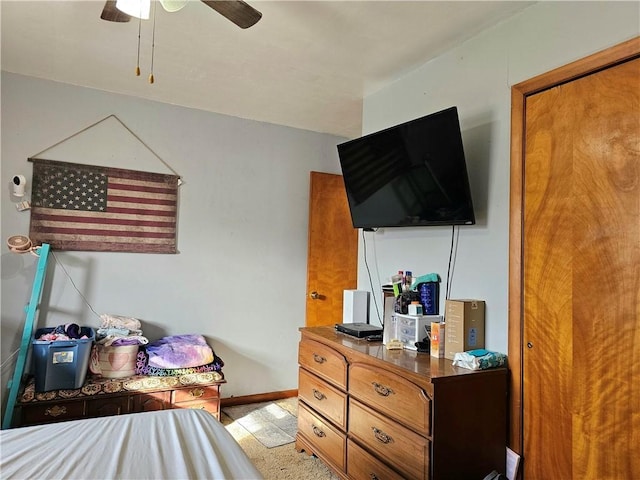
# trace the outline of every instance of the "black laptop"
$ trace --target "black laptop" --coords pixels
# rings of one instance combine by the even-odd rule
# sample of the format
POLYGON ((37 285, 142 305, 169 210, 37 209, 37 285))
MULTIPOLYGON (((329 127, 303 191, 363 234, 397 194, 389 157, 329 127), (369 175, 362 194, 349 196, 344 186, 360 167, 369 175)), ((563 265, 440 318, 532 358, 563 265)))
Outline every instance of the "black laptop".
POLYGON ((373 335, 378 335, 382 334, 383 330, 381 327, 377 327, 366 323, 344 323, 340 324, 336 324, 335 329, 339 332, 356 337, 361 338, 367 337, 373 335))

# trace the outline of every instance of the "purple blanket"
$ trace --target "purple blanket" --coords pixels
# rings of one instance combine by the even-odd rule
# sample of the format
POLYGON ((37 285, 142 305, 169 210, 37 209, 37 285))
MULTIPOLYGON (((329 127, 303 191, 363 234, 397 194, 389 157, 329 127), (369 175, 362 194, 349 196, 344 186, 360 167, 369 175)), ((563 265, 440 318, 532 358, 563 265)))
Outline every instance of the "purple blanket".
POLYGON ((173 369, 197 367, 212 363, 214 359, 214 354, 212 349, 207 343, 203 336, 193 334, 164 337, 154 342, 147 344, 144 348, 148 356, 148 366, 164 369, 173 369))

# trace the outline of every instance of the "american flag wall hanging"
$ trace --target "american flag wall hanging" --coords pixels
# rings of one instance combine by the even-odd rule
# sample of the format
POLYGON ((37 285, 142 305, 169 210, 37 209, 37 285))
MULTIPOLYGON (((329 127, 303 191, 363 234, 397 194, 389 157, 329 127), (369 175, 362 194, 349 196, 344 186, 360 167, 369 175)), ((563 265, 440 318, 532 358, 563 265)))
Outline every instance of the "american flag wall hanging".
POLYGON ((30 159, 33 163, 32 201, 30 228, 30 238, 34 244, 48 243, 56 250, 128 252, 147 253, 176 253, 176 232, 178 176, 37 159, 30 159))

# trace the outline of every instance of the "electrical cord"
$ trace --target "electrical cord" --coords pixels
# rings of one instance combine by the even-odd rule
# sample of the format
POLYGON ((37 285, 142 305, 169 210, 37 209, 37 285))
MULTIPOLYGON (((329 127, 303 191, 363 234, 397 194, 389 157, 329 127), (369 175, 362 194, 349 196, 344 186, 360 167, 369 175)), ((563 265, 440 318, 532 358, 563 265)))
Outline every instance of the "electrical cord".
POLYGON ((20 349, 18 348, 9 355, 5 360, 5 361, 0 364, 0 369, 3 369, 15 356, 19 351, 20 349))
POLYGON ((58 259, 53 251, 50 251, 55 261, 62 269, 68 278, 71 283, 73 287, 83 300, 88 307, 98 319, 101 319, 100 315, 96 312, 92 306, 78 288, 72 278, 67 271, 62 263, 58 259))
MULTIPOLYGON (((83 300, 88 307, 93 313, 97 318, 101 319, 100 315, 93 308, 84 295, 80 292, 72 278, 67 271, 62 263, 58 259, 55 254, 51 249, 50 253, 53 257, 55 261, 62 269, 68 278, 71 283, 73 287, 83 300)), ((40 246, 32 246, 30 239, 28 242, 28 247, 25 246, 24 249, 19 250, 15 250, 11 249, 14 253, 24 253, 29 252, 39 257, 40 246)), ((16 349, 6 358, 4 362, 0 363, 0 369, 4 368, 15 356, 19 351, 21 349, 16 349)))
POLYGON ((376 298, 376 294, 373 294, 374 290, 373 281, 372 283, 371 273, 367 258, 367 246, 365 232, 363 228, 362 232, 363 246, 364 261, 368 276, 373 299, 376 310, 377 317, 381 327, 384 327, 384 322, 381 317, 380 312, 376 298))
MULTIPOLYGON (((454 269, 457 250, 459 231, 454 224, 452 226, 451 241, 446 280, 445 295, 445 299, 450 299, 451 290, 452 286, 454 269)), ((368 263, 367 252, 367 243, 365 233, 365 231, 370 231, 375 232, 375 229, 363 229, 362 231, 363 247, 364 261, 369 280, 369 284, 372 292, 374 291, 374 287, 371 275, 371 271, 368 263)), ((384 322, 381 317, 379 307, 375 295, 373 295, 373 299, 378 319, 382 327, 384 327, 384 322)))
POLYGON ((445 293, 445 299, 449 299, 450 297, 453 278, 453 273, 455 262, 455 256, 454 252, 457 252, 458 239, 459 233, 459 229, 456 231, 455 225, 452 225, 451 244, 448 265, 446 282, 445 293), (454 239, 455 241, 455 249, 454 246, 454 239))

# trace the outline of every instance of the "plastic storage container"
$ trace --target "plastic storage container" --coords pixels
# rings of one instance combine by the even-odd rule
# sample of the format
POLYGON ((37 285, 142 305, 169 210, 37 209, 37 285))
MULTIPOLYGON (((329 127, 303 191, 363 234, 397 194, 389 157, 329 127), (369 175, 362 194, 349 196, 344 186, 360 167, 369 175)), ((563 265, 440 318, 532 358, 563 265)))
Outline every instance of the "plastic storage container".
POLYGON ((95 337, 94 329, 87 327, 81 327, 80 334, 89 337, 85 339, 79 339, 55 341, 49 341, 37 340, 41 335, 52 332, 55 328, 42 328, 37 330, 32 341, 32 364, 34 368, 36 392, 66 389, 76 389, 81 388, 85 381, 89 363, 91 350, 95 337))
POLYGON ((407 315, 395 313, 396 321, 396 338, 402 342, 405 349, 418 350, 414 343, 422 341, 427 335, 427 326, 430 331, 431 326, 431 322, 442 322, 442 316, 428 315, 407 315))

